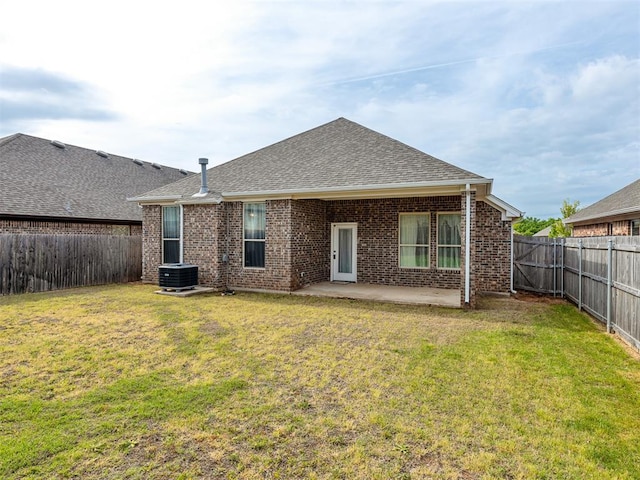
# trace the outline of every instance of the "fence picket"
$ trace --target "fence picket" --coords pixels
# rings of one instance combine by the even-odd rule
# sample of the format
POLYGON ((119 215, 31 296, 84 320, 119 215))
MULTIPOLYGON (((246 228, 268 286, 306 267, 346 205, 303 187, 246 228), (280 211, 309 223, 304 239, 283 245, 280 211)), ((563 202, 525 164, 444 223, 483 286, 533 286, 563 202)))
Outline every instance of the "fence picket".
POLYGON ((55 290, 73 287, 136 281, 140 279, 142 271, 142 237, 134 236, 86 235, 72 235, 0 234, 0 295, 55 290))
POLYGON ((547 238, 514 236, 514 288, 545 293, 554 293, 559 282, 561 294, 602 322, 636 348, 640 350, 640 237, 599 237, 567 238, 559 244, 560 252, 554 250, 558 247, 547 238), (552 264, 560 267, 560 281, 547 273, 552 264), (555 259, 560 258, 561 265, 556 265, 555 259))

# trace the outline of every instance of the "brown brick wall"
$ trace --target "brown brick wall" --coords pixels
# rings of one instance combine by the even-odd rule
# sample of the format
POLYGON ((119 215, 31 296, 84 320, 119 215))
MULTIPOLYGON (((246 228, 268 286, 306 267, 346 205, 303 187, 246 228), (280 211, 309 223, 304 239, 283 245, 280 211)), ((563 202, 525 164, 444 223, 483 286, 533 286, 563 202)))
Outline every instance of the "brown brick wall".
POLYGON ((90 223, 57 221, 22 220, 10 219, 0 219, 0 233, 33 234, 75 234, 98 235, 127 235, 138 236, 142 234, 142 226, 138 224, 127 225, 117 224, 90 223))
POLYGON ((623 221, 618 221, 585 225, 574 226, 571 236, 578 237, 605 236, 609 235, 618 236, 627 236, 631 234, 631 220, 621 220, 623 221))
POLYGON ((143 260, 142 273, 142 282, 158 284, 158 266, 162 264, 162 207, 157 205, 146 205, 141 209, 143 210, 142 255, 143 260))
POLYGON ((224 240, 225 236, 224 223, 226 213, 224 205, 183 205, 183 262, 198 265, 198 279, 200 285, 214 287, 219 289, 224 287, 226 283, 225 275, 226 271, 222 258, 225 248, 224 240))
POLYGON ((438 212, 460 212, 460 196, 443 196, 441 197, 389 199, 361 200, 349 200, 328 202, 327 210, 328 214, 327 222, 358 222, 357 262, 358 282, 377 284, 436 287, 441 288, 460 288, 460 270, 437 270, 436 227, 438 212), (399 268, 399 214, 407 212, 427 212, 431 213, 430 246, 431 268, 425 269, 399 268))
POLYGON ((330 226, 327 220, 327 203, 320 200, 300 200, 292 202, 292 289, 298 289, 305 285, 328 280, 330 276, 330 226))
POLYGON ((511 285, 511 221, 502 221, 500 212, 485 202, 480 201, 476 203, 477 208, 476 217, 476 238, 475 242, 476 258, 475 264, 476 288, 478 292, 488 292, 505 293, 509 292, 511 285))
POLYGON ((291 200, 273 200, 266 202, 265 253, 265 268, 243 268, 243 204, 239 202, 230 202, 226 203, 229 226, 229 241, 228 287, 290 291, 292 287, 291 256, 290 244, 292 227, 291 218, 291 200))

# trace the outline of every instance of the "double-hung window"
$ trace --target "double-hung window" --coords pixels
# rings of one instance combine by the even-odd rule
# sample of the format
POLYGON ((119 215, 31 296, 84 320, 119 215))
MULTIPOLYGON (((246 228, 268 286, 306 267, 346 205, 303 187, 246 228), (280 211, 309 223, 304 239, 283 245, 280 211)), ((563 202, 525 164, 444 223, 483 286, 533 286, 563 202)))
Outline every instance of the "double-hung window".
POLYGON ((429 268, 429 245, 430 217, 428 213, 400 213, 399 218, 399 266, 406 268, 429 268))
POLYGON ((180 231, 181 216, 180 206, 166 206, 162 208, 162 247, 163 263, 180 263, 181 242, 180 231))
POLYGON ((452 213, 438 213, 437 236, 438 241, 437 254, 438 260, 437 262, 438 268, 453 269, 460 269, 461 245, 461 236, 460 232, 461 224, 461 215, 452 213))
POLYGON ((265 203, 245 203, 243 209, 243 232, 244 254, 244 267, 255 268, 265 268, 265 234, 266 216, 265 203))
POLYGON ((640 219, 636 219, 638 220, 632 220, 631 223, 631 235, 634 236, 640 236, 640 219))

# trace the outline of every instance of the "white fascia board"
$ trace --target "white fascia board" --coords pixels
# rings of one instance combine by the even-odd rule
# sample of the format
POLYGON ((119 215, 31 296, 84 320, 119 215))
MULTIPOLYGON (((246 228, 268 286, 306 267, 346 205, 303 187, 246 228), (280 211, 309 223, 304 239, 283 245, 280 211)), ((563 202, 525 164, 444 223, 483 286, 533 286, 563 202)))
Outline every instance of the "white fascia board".
POLYGON ((140 204, 147 204, 168 203, 175 202, 183 197, 180 195, 169 195, 171 196, 139 197, 130 197, 125 200, 132 202, 137 202, 140 204))
POLYGON ((524 216, 524 212, 517 209, 506 202, 493 195, 489 194, 484 199, 485 202, 501 211, 503 221, 512 220, 524 216))
POLYGON ((187 199, 176 201, 177 204, 182 205, 203 205, 218 204, 222 203, 223 199, 222 197, 213 197, 215 198, 195 199, 187 199))
POLYGON ((386 197, 420 192, 427 193, 433 188, 434 193, 447 194, 454 194, 465 188, 466 184, 477 185, 490 185, 493 180, 482 178, 466 179, 440 181, 365 185, 344 186, 336 187, 324 187, 305 189, 269 190, 264 191, 222 192, 223 197, 230 198, 234 197, 249 198, 261 197, 270 198, 295 198, 299 199, 310 198, 336 199, 349 198, 355 198, 363 196, 372 197, 386 197))

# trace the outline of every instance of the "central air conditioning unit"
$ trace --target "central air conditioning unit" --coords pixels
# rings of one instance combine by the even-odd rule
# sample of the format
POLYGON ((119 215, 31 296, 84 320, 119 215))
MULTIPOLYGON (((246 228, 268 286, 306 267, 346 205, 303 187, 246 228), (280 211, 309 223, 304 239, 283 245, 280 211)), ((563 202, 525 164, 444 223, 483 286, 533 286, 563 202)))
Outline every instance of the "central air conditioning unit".
POLYGON ((159 285, 163 291, 171 290, 178 291, 192 289, 198 285, 198 266, 184 263, 178 263, 176 264, 166 264, 159 266, 159 285))

